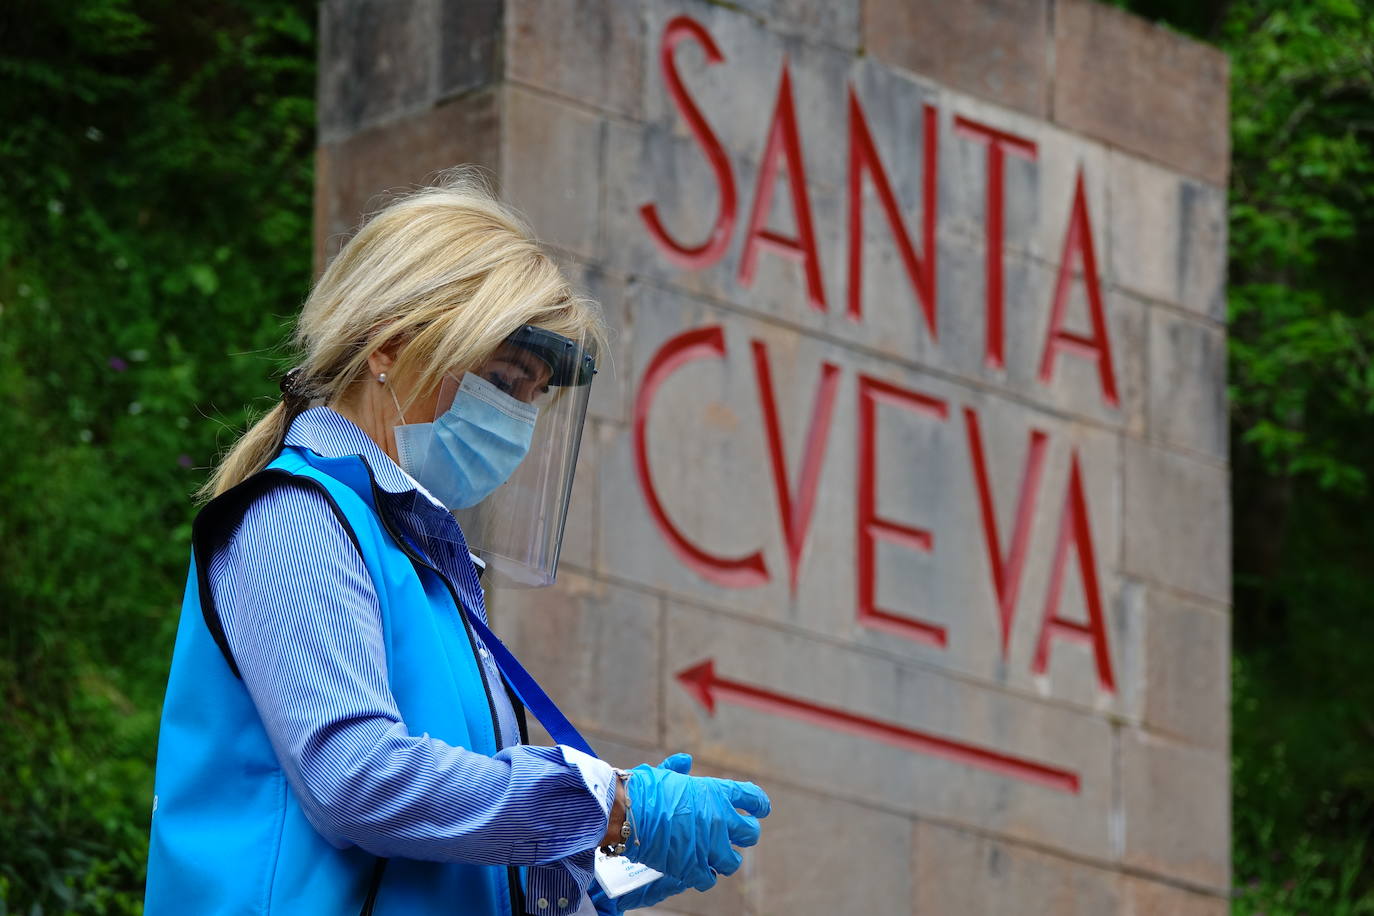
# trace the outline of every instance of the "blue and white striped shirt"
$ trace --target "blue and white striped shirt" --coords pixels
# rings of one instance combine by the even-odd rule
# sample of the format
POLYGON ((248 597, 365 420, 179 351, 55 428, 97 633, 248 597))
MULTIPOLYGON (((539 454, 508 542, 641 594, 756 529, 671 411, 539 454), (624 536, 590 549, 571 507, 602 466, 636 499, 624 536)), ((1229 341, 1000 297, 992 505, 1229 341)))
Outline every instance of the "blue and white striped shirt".
MULTIPOLYGON (((286 775, 316 829, 338 847, 354 844, 378 856, 527 867, 527 911, 560 916, 580 909, 593 871, 593 848, 605 832, 617 780, 608 764, 568 747, 519 745, 518 725, 497 668, 483 645, 478 647, 498 717, 503 749, 492 757, 409 732, 389 689, 379 601, 367 569, 323 495, 303 488, 280 487, 255 500, 231 538, 211 557, 209 579, 230 647, 286 775)), ((436 503, 357 426, 327 407, 305 410, 292 425, 285 441, 327 457, 362 456, 383 493, 380 507, 449 580, 480 597, 474 568, 452 516, 436 503)))

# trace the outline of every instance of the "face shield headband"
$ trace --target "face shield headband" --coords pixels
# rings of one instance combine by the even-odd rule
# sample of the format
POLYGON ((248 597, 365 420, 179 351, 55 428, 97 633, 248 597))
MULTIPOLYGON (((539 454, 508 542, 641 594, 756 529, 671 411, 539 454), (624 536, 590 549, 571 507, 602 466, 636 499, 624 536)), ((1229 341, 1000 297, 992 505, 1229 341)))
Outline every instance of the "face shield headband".
POLYGON ((399 464, 455 515, 469 547, 487 566, 486 581, 499 585, 537 587, 554 583, 591 383, 596 372, 596 347, 591 337, 571 338, 528 324, 509 336, 482 366, 460 378, 447 377, 438 394, 436 419, 432 422, 395 427, 399 464))

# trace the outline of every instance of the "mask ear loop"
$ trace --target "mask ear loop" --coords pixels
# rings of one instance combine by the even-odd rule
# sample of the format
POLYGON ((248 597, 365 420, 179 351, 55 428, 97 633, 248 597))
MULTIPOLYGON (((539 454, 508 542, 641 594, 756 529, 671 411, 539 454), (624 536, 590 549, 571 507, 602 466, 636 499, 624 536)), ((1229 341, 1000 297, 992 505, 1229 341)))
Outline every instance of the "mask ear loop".
POLYGON ((393 425, 405 425, 405 416, 394 389, 386 384, 387 380, 387 376, 384 371, 377 376, 376 381, 385 388, 392 399, 397 411, 397 423, 393 425))

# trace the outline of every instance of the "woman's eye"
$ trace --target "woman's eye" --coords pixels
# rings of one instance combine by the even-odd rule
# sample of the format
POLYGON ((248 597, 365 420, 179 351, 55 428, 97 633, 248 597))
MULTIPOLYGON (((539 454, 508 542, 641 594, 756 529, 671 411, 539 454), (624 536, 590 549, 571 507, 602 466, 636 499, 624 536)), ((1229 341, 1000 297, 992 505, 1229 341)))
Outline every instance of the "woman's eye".
POLYGON ((491 373, 488 377, 488 381, 494 385, 504 393, 511 394, 514 387, 504 376, 498 373, 491 373))

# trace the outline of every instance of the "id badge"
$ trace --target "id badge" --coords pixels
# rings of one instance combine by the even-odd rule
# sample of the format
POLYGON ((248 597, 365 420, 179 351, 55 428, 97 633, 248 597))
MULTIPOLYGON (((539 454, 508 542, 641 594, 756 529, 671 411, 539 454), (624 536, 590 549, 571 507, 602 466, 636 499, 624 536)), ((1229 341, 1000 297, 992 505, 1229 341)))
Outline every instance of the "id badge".
POLYGON ((595 854, 595 877, 608 897, 615 898, 644 886, 661 877, 661 873, 642 864, 633 862, 624 856, 608 857, 598 849, 595 854))

